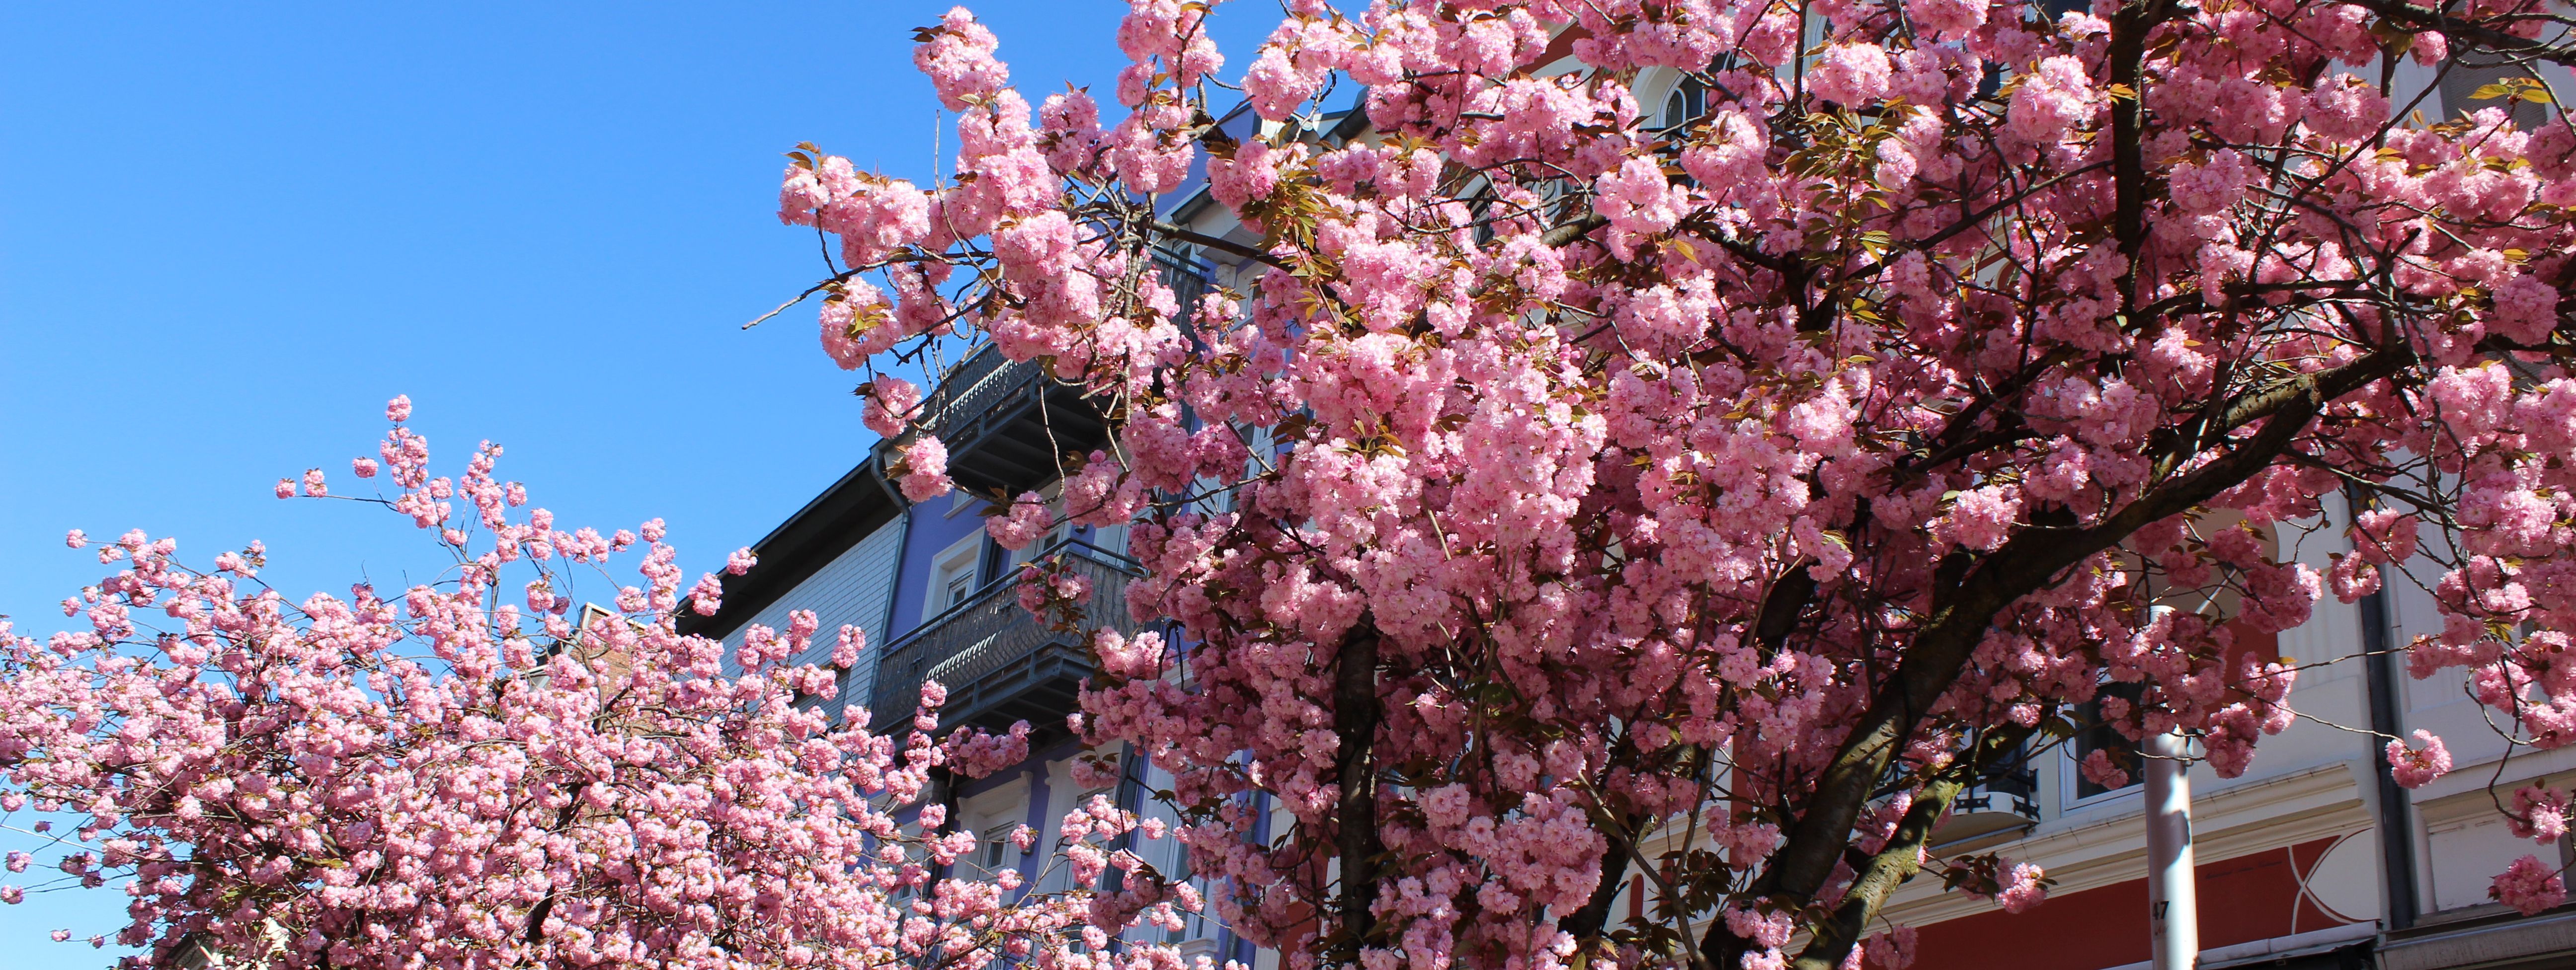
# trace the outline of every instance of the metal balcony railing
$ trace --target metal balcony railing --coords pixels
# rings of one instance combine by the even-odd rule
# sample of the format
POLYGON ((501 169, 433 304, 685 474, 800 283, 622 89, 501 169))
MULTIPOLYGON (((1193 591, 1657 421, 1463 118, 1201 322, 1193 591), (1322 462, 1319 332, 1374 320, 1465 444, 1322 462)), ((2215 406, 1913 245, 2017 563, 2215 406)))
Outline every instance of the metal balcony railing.
POLYGON ((949 692, 940 716, 943 727, 971 725, 997 731, 1020 719, 1043 731, 1063 728, 1064 716, 1074 711, 1081 682, 1092 673, 1089 639, 1102 626, 1131 634, 1141 627, 1129 617, 1124 593, 1136 567, 1126 558, 1071 539, 1047 548, 1037 560, 1058 556, 1091 583, 1082 621, 1074 631, 1050 630, 1019 605, 1017 571, 992 581, 961 602, 889 644, 882 657, 871 700, 872 727, 882 733, 914 715, 923 681, 937 679, 949 692))
POLYGON ((1946 820, 1932 833, 1934 846, 1956 846, 1973 841, 1988 843, 2028 829, 2040 819, 2037 774, 2026 751, 2017 751, 2005 763, 1997 765, 1956 799, 1946 820))
MULTIPOLYGON (((890 468, 900 447, 925 433, 937 436, 949 451, 949 475, 969 492, 980 496, 999 491, 1012 495, 1058 477, 1066 454, 1086 454, 1108 442, 1108 424, 1097 405, 1076 387, 1054 381, 1039 361, 1010 362, 994 343, 986 343, 942 375, 923 403, 924 415, 915 430, 879 445, 880 461, 890 468)), ((1204 269, 1180 254, 1156 253, 1155 269, 1172 289, 1180 308, 1179 326, 1188 334, 1195 307, 1210 285, 1204 269)))
POLYGON ((988 343, 954 367, 930 394, 925 409, 927 430, 949 442, 970 437, 983 420, 993 415, 1002 405, 1028 395, 1044 378, 1036 362, 1011 362, 1000 353, 997 345, 988 343))
POLYGON ((2035 770, 2024 761, 2018 761, 1987 777, 1961 795, 1954 804, 1954 811, 1960 813, 1995 812, 2008 813, 2032 821, 2038 820, 2037 790, 2038 782, 2035 770))
POLYGON ((1096 407, 1075 388, 1052 381, 1037 361, 1011 362, 993 344, 987 344, 952 368, 925 398, 924 415, 915 430, 879 445, 880 460, 891 467, 900 448, 926 433, 937 436, 947 447, 950 477, 972 494, 1017 493, 1057 476, 1061 455, 1086 452, 1106 442, 1107 428, 1096 407))

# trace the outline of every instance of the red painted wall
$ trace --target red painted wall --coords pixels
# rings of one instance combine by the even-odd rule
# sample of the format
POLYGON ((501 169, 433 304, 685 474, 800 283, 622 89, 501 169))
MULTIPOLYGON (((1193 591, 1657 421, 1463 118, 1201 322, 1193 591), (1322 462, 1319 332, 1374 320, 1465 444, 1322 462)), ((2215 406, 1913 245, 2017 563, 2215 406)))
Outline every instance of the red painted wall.
MULTIPOLYGON (((2146 880, 2142 878, 2074 893, 2055 894, 2026 913, 2010 914, 1998 909, 1918 927, 1917 970, 2093 970, 2146 960, 2150 957, 2146 880)), ((2323 912, 2301 892, 2302 880, 2337 839, 2331 837, 2197 866, 2201 946, 2207 949, 2321 929, 2347 922, 2323 912)))

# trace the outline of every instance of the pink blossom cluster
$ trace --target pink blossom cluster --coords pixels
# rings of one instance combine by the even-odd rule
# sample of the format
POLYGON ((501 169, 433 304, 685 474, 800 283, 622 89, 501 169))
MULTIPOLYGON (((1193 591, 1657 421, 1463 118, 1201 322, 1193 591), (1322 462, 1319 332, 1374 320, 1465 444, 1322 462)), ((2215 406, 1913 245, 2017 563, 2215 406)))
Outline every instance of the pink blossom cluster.
MULTIPOLYGON (((874 371, 963 339, 1088 395, 1109 423, 1106 444, 1064 445, 1063 519, 1131 529, 1130 617, 1177 624, 1169 634, 1101 636, 1078 730, 1169 767, 1194 867, 1233 886, 1211 905, 1247 939, 1288 949, 1292 966, 1561 968, 1582 952, 1632 965, 1681 957, 1623 945, 1589 903, 1635 872, 1620 846, 1696 837, 1711 851, 1648 885, 1674 936, 1738 966, 1907 956, 1910 936, 1861 942, 1876 904, 1854 868, 1919 865, 1908 813, 1939 815, 1941 786, 2083 706, 2125 737, 2186 731, 2227 778, 2291 722, 2299 666, 2272 647, 2322 607, 2421 578, 2443 623, 2404 650, 2417 677, 2454 667, 2521 745, 2576 744, 2576 380, 2563 295, 2576 285, 2576 133, 2561 119, 2526 130, 2500 105, 2434 126, 2392 116, 2390 92, 2344 66, 2374 63, 2393 37, 2432 63, 2469 41, 2348 4, 2160 5, 2143 17, 1946 0, 1783 8, 1733 0, 1378 4, 1360 12, 1295 0, 1243 71, 1243 96, 1266 125, 1225 127, 1197 6, 1134 0, 1120 29, 1119 118, 1079 91, 1047 98, 1032 125, 989 33, 960 11, 929 33, 918 58, 960 123, 956 180, 925 189, 931 226, 885 263, 891 325, 851 310, 834 358, 874 371), (1222 239, 1168 224, 1158 202, 1204 157, 1208 197, 1251 232, 1222 239), (1184 310, 1154 263, 1186 247, 1237 264, 1236 284, 1184 310), (1370 136, 1338 141, 1309 117, 1328 86, 1357 83, 1370 136), (2297 533, 2350 512, 2349 546, 2323 571, 2294 555, 2297 533), (1687 120, 1660 111, 1683 70, 1711 103, 1687 120), (1295 823, 1279 837, 1255 795, 1295 823)), ((898 437, 908 497, 947 491, 945 445, 898 437)), ((2386 752, 2404 783, 2423 785, 2452 767, 2442 740, 2425 733, 2386 752)), ((2002 864, 1970 886, 2018 910, 2045 898, 2036 868, 2002 864)), ((1032 568, 1021 601, 1061 626, 1092 597, 1032 568)), ((818 213, 839 197, 824 163, 790 171, 786 191, 818 213)), ((2538 0, 2501 0, 2458 13, 2512 35, 2538 0)), ((1031 542, 1049 522, 1015 504, 993 535, 1031 542)), ((2534 833, 2564 821, 2553 794, 2515 809, 2534 833)), ((2510 891, 2532 901, 2554 883, 2523 872, 2510 891)), ((2104 757, 2083 770, 2106 783, 2127 773, 2104 757)))
POLYGON ((2566 901, 2567 893, 2562 872, 2540 861, 2536 856, 2526 855, 2517 859, 2502 873, 2496 876, 2490 889, 2490 897, 2527 915, 2532 915, 2558 907, 2566 901))
POLYGON ((1005 509, 986 519, 986 529, 998 546, 1015 552, 1025 549, 1051 529, 1056 520, 1043 497, 1033 492, 1023 492, 1005 509))
POLYGON ((2439 737, 2420 729, 2413 732, 2413 746, 2403 740, 2392 740, 2387 744, 2385 753, 2393 770, 2396 783, 2407 788, 2419 788, 2447 774, 2453 766, 2452 757, 2439 737))

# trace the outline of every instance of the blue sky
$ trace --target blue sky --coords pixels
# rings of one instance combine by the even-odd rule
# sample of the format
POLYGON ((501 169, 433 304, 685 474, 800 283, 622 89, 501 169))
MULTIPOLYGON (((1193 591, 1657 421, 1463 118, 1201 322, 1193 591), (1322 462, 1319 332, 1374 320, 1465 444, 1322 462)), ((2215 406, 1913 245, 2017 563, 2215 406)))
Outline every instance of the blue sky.
MULTIPOLYGON (((818 352, 811 314, 800 309, 746 334, 737 327, 818 276, 815 241, 774 221, 780 153, 805 139, 891 174, 927 181, 936 104, 909 62, 911 28, 933 22, 948 3, 587 4, 0 4, 0 610, 39 636, 65 622, 51 605, 101 573, 95 560, 62 547, 65 529, 173 535, 199 561, 258 538, 271 548, 270 582, 294 597, 434 566, 422 537, 387 512, 347 503, 277 502, 273 480, 321 465, 347 490, 347 459, 373 450, 386 398, 409 393, 441 470, 452 474, 479 438, 507 446, 500 468, 569 525, 625 526, 665 516, 693 574, 760 536, 862 457, 868 441, 847 378, 818 352)), ((976 4, 1032 101, 1069 79, 1106 94, 1121 62, 1112 42, 1121 4, 1075 0, 976 4)), ((0 962, 24 970, 93 970, 110 956, 43 938, 58 927, 84 937, 120 926, 124 897, 112 889, 44 894, 0 912, 0 962)), ((1236 78, 1277 9, 1239 1, 1213 21, 1236 78)))

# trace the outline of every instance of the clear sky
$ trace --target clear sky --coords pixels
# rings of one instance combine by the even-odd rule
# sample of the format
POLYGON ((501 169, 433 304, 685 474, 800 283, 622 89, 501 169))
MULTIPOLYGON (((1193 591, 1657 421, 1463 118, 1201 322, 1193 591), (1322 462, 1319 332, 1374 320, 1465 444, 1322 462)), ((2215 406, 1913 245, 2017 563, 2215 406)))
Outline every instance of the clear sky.
MULTIPOLYGON (((868 441, 848 379, 818 351, 812 313, 800 309, 746 334, 737 327, 819 276, 815 240, 774 221, 780 154, 801 140, 921 182, 931 169, 936 104, 909 62, 911 28, 931 23, 949 4, 897 0, 855 3, 65 4, 0 1, 0 611, 39 637, 66 622, 52 605, 101 574, 95 559, 63 548, 65 529, 174 535, 198 562, 257 538, 271 548, 270 582, 294 597, 434 566, 422 537, 388 512, 348 503, 278 502, 273 480, 321 465, 347 491, 349 457, 373 451, 387 397, 409 393, 442 473, 454 474, 478 438, 507 446, 500 468, 569 525, 627 526, 661 515, 694 574, 758 538, 860 459, 868 441)), ((1122 5, 1096 0, 977 3, 1032 102, 1069 78, 1107 96, 1121 61, 1112 41, 1122 5)), ((0 912, 0 965, 19 970, 95 970, 114 955, 44 938, 59 927, 86 938, 121 926, 124 896, 113 888, 40 894, 0 912)), ((1277 8, 1239 0, 1213 21, 1237 78, 1277 8)), ((0 849, 29 845, 27 837, 0 832, 0 849)))

